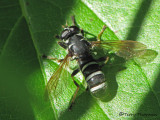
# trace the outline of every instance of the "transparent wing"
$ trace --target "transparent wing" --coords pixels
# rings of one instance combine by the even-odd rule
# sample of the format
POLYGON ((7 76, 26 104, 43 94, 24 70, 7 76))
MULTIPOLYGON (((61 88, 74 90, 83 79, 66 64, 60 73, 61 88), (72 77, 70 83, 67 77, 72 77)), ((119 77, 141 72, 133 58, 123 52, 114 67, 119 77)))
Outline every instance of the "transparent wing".
POLYGON ((55 97, 62 91, 62 89, 66 83, 66 79, 70 76, 69 72, 67 71, 69 66, 69 60, 70 58, 68 54, 67 54, 63 61, 61 62, 59 66, 56 70, 52 75, 46 86, 45 95, 44 94, 46 101, 51 94, 55 97))
POLYGON ((141 59, 145 58, 146 60, 149 59, 150 61, 156 57, 157 56, 157 52, 156 51, 147 49, 146 45, 145 45, 141 43, 136 41, 126 40, 114 41, 116 40, 108 40, 106 41, 93 41, 91 42, 92 46, 100 46, 104 48, 105 49, 110 50, 114 52, 115 52, 115 54, 126 59, 139 58, 143 58, 141 59), (154 58, 149 57, 151 56, 154 58), (153 55, 154 53, 154 57, 153 55))

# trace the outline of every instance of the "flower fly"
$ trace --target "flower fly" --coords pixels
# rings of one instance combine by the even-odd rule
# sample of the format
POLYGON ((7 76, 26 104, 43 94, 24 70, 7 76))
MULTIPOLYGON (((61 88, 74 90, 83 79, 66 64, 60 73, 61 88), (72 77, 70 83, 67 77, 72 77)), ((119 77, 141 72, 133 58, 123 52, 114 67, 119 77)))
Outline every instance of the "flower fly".
MULTIPOLYGON (((151 50, 147 49, 146 45, 136 41, 126 40, 113 40, 101 41, 101 37, 103 33, 107 26, 103 26, 102 31, 99 33, 96 41, 92 41, 90 42, 85 39, 84 35, 84 31, 78 27, 76 25, 74 17, 72 15, 72 19, 73 25, 71 26, 66 25, 63 30, 59 36, 58 35, 55 37, 59 39, 58 44, 63 48, 67 50, 68 52, 64 59, 59 60, 60 64, 56 71, 53 74, 47 84, 46 89, 45 95, 48 96, 52 93, 56 93, 57 88, 60 78, 61 78, 65 68, 67 68, 71 59, 77 61, 79 68, 73 71, 71 75, 73 82, 77 88, 71 100, 69 108, 71 108, 73 103, 74 103, 76 96, 79 90, 80 86, 75 80, 74 77, 77 73, 81 71, 87 83, 87 86, 93 96, 97 98, 101 98, 102 95, 104 95, 107 87, 107 85, 103 71, 101 70, 102 66, 98 63, 103 61, 107 63, 108 57, 104 57, 97 59, 96 59, 91 55, 93 47, 98 46, 96 47, 101 47, 108 50, 108 49, 112 51, 118 56, 122 57, 126 59, 138 58, 139 59, 147 59, 147 57, 154 54, 155 58, 157 55, 156 51, 151 50)), ((57 60, 54 58, 52 58, 44 55, 43 57, 50 59, 57 60)), ((154 59, 154 58, 151 58, 150 61, 154 59)))

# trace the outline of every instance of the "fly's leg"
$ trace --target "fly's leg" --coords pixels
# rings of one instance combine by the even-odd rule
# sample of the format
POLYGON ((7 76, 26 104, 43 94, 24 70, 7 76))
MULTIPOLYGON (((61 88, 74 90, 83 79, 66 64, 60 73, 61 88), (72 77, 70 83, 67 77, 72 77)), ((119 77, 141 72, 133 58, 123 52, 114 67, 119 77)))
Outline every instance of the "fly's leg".
MULTIPOLYGON (((42 55, 42 58, 46 59, 55 60, 58 62, 61 62, 65 59, 59 59, 48 56, 44 55, 42 55)), ((62 48, 67 49, 67 45, 63 42, 58 42, 58 43, 62 48)))
POLYGON ((103 62, 103 60, 105 64, 109 61, 109 57, 108 56, 106 57, 102 57, 96 60, 98 62, 103 62))
POLYGON ((72 79, 74 83, 77 87, 75 92, 70 102, 69 110, 71 110, 74 102, 77 94, 79 90, 79 86, 80 87, 78 83, 75 81, 73 77, 80 71, 79 67, 78 69, 74 70, 72 74, 71 75, 72 79))
MULTIPOLYGON (((67 46, 65 42, 58 41, 58 43, 62 48, 67 49, 67 46)), ((55 35, 55 38, 59 39, 60 41, 61 39, 59 35, 55 35)))
POLYGON ((67 47, 66 43, 58 41, 58 43, 62 48, 67 49, 68 45, 67 47))
POLYGON ((103 67, 109 60, 109 57, 108 56, 106 57, 102 57, 96 60, 98 62, 105 62, 99 67, 103 67))
POLYGON ((61 62, 65 59, 59 59, 48 56, 44 55, 42 55, 42 58, 52 60, 56 60, 57 62, 61 62))
POLYGON ((104 62, 104 64, 107 64, 108 60, 109 62, 109 57, 107 56, 104 62))
POLYGON ((107 26, 105 25, 103 25, 103 27, 101 31, 98 35, 97 37, 97 41, 101 41, 101 37, 107 26))

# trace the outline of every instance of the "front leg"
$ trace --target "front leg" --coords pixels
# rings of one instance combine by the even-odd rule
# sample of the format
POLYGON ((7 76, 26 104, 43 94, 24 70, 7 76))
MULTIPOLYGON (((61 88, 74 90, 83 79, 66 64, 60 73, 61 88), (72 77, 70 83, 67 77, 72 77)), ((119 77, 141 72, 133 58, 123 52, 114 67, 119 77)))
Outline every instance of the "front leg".
POLYGON ((58 43, 62 48, 67 49, 68 47, 68 45, 64 42, 58 41, 58 43))
POLYGON ((43 60, 44 59, 55 60, 58 62, 61 62, 65 59, 59 59, 48 56, 44 55, 42 55, 43 60))
POLYGON ((68 47, 66 43, 62 41, 60 36, 59 35, 55 35, 55 38, 59 39, 60 41, 57 42, 62 48, 67 49, 67 47, 68 47))

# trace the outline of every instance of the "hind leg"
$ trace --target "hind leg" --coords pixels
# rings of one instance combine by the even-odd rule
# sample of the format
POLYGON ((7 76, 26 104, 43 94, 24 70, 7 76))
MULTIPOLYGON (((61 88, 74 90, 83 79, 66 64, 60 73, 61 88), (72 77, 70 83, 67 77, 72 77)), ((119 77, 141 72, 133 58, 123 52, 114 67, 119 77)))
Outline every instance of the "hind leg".
POLYGON ((98 35, 97 37, 97 41, 101 41, 101 37, 107 26, 105 25, 104 25, 101 31, 98 35))

